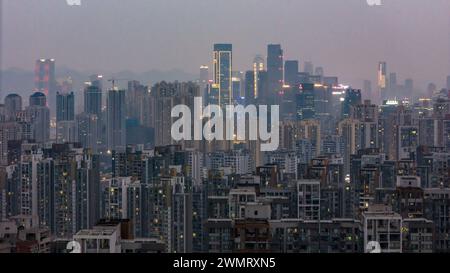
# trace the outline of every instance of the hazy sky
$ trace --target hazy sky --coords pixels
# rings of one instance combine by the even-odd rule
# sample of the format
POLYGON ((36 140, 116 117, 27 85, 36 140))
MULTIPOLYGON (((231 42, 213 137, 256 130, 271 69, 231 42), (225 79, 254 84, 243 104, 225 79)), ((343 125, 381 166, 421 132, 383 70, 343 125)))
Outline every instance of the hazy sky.
POLYGON ((248 70, 255 54, 266 54, 266 44, 271 43, 281 43, 285 53, 285 59, 300 59, 302 63, 307 60, 324 67, 326 74, 339 76, 341 80, 359 87, 364 79, 375 80, 378 60, 388 61, 388 70, 398 72, 399 82, 410 76, 423 86, 432 81, 440 87, 444 84, 445 76, 450 74, 450 0, 383 0, 382 7, 369 7, 365 0, 82 0, 81 7, 69 7, 64 0, 1 0, 3 4, 2 33, 3 58, 2 69, 14 67, 32 70, 35 59, 42 57, 56 58, 57 64, 81 70, 104 72, 126 70, 141 72, 153 69, 168 70, 177 68, 197 75, 200 64, 211 64, 213 42, 233 42, 235 70, 248 70))

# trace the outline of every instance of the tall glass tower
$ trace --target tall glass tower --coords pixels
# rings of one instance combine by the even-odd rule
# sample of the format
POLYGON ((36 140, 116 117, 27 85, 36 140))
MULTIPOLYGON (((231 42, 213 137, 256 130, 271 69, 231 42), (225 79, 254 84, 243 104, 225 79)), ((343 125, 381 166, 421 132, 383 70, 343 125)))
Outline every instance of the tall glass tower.
POLYGON ((224 106, 232 103, 232 44, 215 44, 214 47, 213 65, 214 83, 215 87, 218 88, 219 92, 218 99, 219 105, 224 106))
POLYGON ((283 51, 280 44, 269 44, 267 50, 268 50, 267 61, 267 70, 268 76, 269 94, 273 95, 277 94, 282 91, 283 81, 283 51))
POLYGON ((56 96, 57 104, 56 108, 57 116, 56 114, 57 121, 71 121, 75 119, 74 109, 75 101, 74 94, 73 92, 67 93, 60 93, 58 92, 56 96))

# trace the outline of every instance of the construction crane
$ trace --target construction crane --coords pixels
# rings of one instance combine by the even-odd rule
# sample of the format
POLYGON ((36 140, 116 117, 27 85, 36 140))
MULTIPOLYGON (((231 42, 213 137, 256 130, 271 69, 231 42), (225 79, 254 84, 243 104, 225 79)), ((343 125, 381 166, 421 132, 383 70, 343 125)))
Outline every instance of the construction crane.
POLYGON ((107 79, 109 80, 107 81, 112 83, 112 90, 115 90, 116 86, 116 82, 121 81, 130 81, 130 79, 124 79, 110 78, 112 79, 107 79))

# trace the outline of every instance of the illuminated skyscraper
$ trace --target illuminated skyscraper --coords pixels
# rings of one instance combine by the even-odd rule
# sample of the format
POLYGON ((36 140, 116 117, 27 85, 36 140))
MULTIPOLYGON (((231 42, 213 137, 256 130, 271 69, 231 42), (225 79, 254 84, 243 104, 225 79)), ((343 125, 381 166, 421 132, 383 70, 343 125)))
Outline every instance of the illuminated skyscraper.
POLYGON ((35 79, 34 79, 36 91, 43 93, 48 99, 48 105, 52 113, 54 114, 55 108, 56 93, 55 64, 55 59, 40 59, 36 61, 35 70, 35 79))
POLYGON ((261 55, 257 55, 254 59, 253 64, 253 98, 256 99, 260 96, 260 85, 258 80, 259 78, 260 73, 265 70, 264 69, 265 65, 264 64, 264 60, 262 56, 261 55))
POLYGON ((268 92, 267 76, 267 71, 260 71, 256 73, 252 70, 248 70, 245 75, 245 94, 246 104, 263 103, 266 96, 268 92), (258 78, 255 78, 255 74, 256 76, 258 78))
POLYGON ((314 92, 314 85, 312 84, 303 84, 298 88, 293 89, 297 92, 295 96, 296 104, 297 118, 298 120, 313 119, 316 117, 315 108, 314 97, 315 99, 314 92))
POLYGON ((269 44, 267 50, 268 50, 267 61, 268 84, 269 94, 272 96, 282 91, 283 81, 283 51, 280 44, 269 44))
POLYGON ((386 89, 387 87, 387 66, 386 62, 380 62, 378 68, 378 84, 379 94, 379 98, 381 101, 387 99, 386 89))
POLYGON ((215 44, 214 47, 213 65, 214 83, 218 88, 219 92, 218 103, 222 106, 229 104, 232 104, 232 44, 215 44))

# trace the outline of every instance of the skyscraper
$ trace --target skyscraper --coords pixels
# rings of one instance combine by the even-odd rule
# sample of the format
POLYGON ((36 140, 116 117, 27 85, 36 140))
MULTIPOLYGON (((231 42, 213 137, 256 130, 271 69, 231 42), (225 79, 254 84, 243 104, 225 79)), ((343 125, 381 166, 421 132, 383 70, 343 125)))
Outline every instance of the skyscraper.
POLYGON ((27 197, 22 200, 21 205, 25 212, 32 215, 37 214, 39 221, 39 225, 48 227, 54 235, 63 238, 70 238, 76 231, 90 227, 98 221, 100 179, 98 171, 97 157, 87 152, 67 144, 54 144, 51 151, 51 155, 46 155, 39 151, 31 156, 23 157, 20 166, 21 176, 27 179, 20 184, 21 190, 27 192, 27 197))
POLYGON ((344 149, 343 147, 344 169, 345 173, 349 175, 350 169, 351 155, 355 155, 360 147, 358 139, 359 139, 359 121, 354 119, 349 118, 343 120, 338 124, 338 128, 339 134, 342 138, 344 149))
POLYGON ((259 82, 260 74, 264 69, 265 66, 263 57, 261 55, 257 55, 254 59, 253 64, 253 90, 253 96, 250 96, 254 99, 258 99, 258 98, 261 94, 261 86, 259 82))
POLYGON ((213 64, 214 72, 213 70, 214 78, 214 84, 218 87, 219 91, 219 105, 223 106, 228 104, 232 104, 232 44, 214 44, 213 64))
POLYGON ((48 101, 48 105, 52 113, 55 111, 56 90, 55 67, 55 59, 40 59, 36 61, 35 68, 35 79, 34 77, 35 87, 36 91, 43 93, 47 97, 48 101))
POLYGON ((96 87, 100 89, 101 91, 103 88, 103 75, 95 74, 96 75, 91 75, 89 78, 91 85, 96 87))
POLYGON ((351 115, 353 110, 352 109, 355 105, 361 104, 362 100, 361 91, 359 90, 351 89, 347 89, 346 92, 345 98, 342 104, 342 116, 343 118, 347 118, 351 115))
POLYGON ((77 129, 77 125, 75 121, 76 120, 66 120, 62 121, 58 121, 57 123, 56 132, 56 137, 57 143, 61 144, 66 143, 74 143, 78 141, 77 129))
POLYGON ((253 104, 255 99, 255 94, 257 94, 258 88, 257 90, 257 86, 255 86, 255 82, 254 71, 252 70, 248 70, 250 71, 246 71, 245 76, 245 100, 247 105, 249 104, 253 104))
POLYGON ((77 139, 80 144, 85 148, 90 148, 95 154, 98 150, 99 146, 101 143, 100 133, 101 134, 99 123, 98 116, 94 114, 82 113, 77 115, 76 119, 77 127, 77 139))
POLYGON ((89 77, 89 81, 90 85, 97 87, 101 90, 102 94, 102 105, 106 105, 107 95, 107 89, 106 91, 103 87, 103 82, 104 76, 99 74, 94 74, 89 77))
POLYGON ((201 93, 203 100, 203 101, 206 105, 208 94, 209 76, 209 67, 205 65, 203 65, 201 66, 200 67, 199 81, 200 93, 201 93))
POLYGON ((447 76, 446 85, 446 89, 449 90, 450 90, 450 76, 447 76))
POLYGON ((108 91, 107 104, 107 143, 108 149, 113 150, 120 150, 125 148, 126 144, 126 133, 125 129, 126 123, 125 94, 125 90, 111 89, 108 91))
POLYGON ((165 82, 161 82, 154 85, 151 93, 154 98, 155 116, 155 145, 157 146, 172 145, 176 143, 171 134, 171 128, 173 123, 176 119, 171 117, 171 112, 174 106, 181 104, 187 105, 190 109, 194 109, 194 97, 197 97, 199 93, 198 85, 190 82, 185 83, 179 82, 169 83, 165 82))
POLYGON ((15 117, 16 113, 22 110, 22 97, 17 94, 10 94, 6 96, 5 101, 6 120, 11 120, 15 119, 15 117))
POLYGON ((419 130, 418 126, 398 126, 397 153, 397 158, 400 160, 413 158, 417 148, 419 144, 419 130))
POLYGON ((205 65, 201 65, 200 68, 199 81, 201 85, 206 84, 208 84, 209 80, 209 67, 205 65))
POLYGON ((393 99, 397 94, 397 74, 395 73, 390 73, 389 76, 389 95, 390 95, 388 99, 393 99))
POLYGON ((362 96, 366 99, 372 100, 373 99, 372 96, 372 82, 369 80, 364 80, 363 86, 364 84, 364 90, 363 88, 364 96, 362 96))
POLYGON ((256 72, 252 70, 250 70, 245 73, 245 96, 246 104, 264 103, 264 99, 266 98, 268 86, 267 81, 267 71, 262 70, 255 73, 256 72))
POLYGON ((380 62, 378 68, 378 82, 379 96, 379 100, 383 101, 383 100, 387 99, 386 89, 387 87, 387 66, 386 62, 380 62))
POLYGON ((314 66, 312 62, 308 61, 304 63, 304 72, 310 75, 313 75, 314 73, 314 66))
POLYGON ((239 71, 233 71, 232 75, 234 76, 232 78, 233 102, 237 102, 240 103, 241 97, 245 96, 242 93, 243 87, 243 72, 239 71))
POLYGON ((9 154, 8 145, 9 141, 20 140, 24 138, 24 136, 22 132, 20 124, 16 122, 0 122, 0 166, 4 166, 8 165, 8 161, 9 154))
POLYGON ((29 106, 46 106, 47 104, 47 99, 45 95, 41 92, 37 92, 33 94, 32 94, 29 99, 29 106))
POLYGON ((26 112, 28 119, 31 122, 33 139, 37 142, 45 142, 49 140, 50 136, 50 111, 46 104, 46 98, 44 93, 37 92, 30 96, 29 105, 26 110, 26 112))
POLYGON ((85 88, 84 93, 84 112, 88 114, 94 114, 98 116, 100 116, 102 111, 102 92, 101 88, 92 82, 85 88))
POLYGON ((269 44, 267 48, 268 53, 267 58, 268 87, 270 96, 273 96, 277 94, 282 91, 283 81, 283 51, 280 44, 269 44))
POLYGON ((410 98, 411 98, 414 88, 414 83, 413 79, 408 78, 408 79, 405 80, 405 92, 404 96, 410 98))
POLYGON ((74 94, 73 92, 67 93, 63 93, 57 92, 56 99, 57 104, 56 105, 56 118, 57 122, 62 121, 73 121, 75 118, 75 113, 74 109, 75 101, 74 94))
POLYGON ((144 118, 145 108, 149 108, 149 105, 145 105, 147 95, 150 96, 150 93, 148 91, 148 87, 143 85, 138 81, 128 81, 128 89, 126 93, 126 98, 127 118, 137 120, 139 124, 144 124, 144 118))
POLYGON ((104 116, 102 113, 103 98, 102 89, 102 76, 95 75, 90 77, 91 81, 87 83, 84 92, 84 112, 77 116, 77 127, 78 141, 86 148, 90 148, 95 151, 103 144, 105 144, 105 134, 103 131, 103 127, 105 124, 104 116))
POLYGON ((76 128, 75 117, 75 113, 74 109, 75 105, 74 93, 63 93, 57 92, 56 99, 56 112, 57 130, 56 128, 57 141, 58 143, 75 142, 77 141, 76 128))
MULTIPOLYGON (((297 119, 300 120, 311 119, 315 118, 315 109, 314 104, 315 106, 314 99, 315 99, 314 92, 314 84, 303 84, 299 87, 299 91, 296 95, 296 103, 297 119)), ((297 87, 293 90, 297 91, 297 87)))
POLYGON ((285 72, 284 79, 285 84, 292 86, 293 86, 298 83, 298 79, 299 65, 297 60, 286 60, 285 63, 284 74, 285 72))

